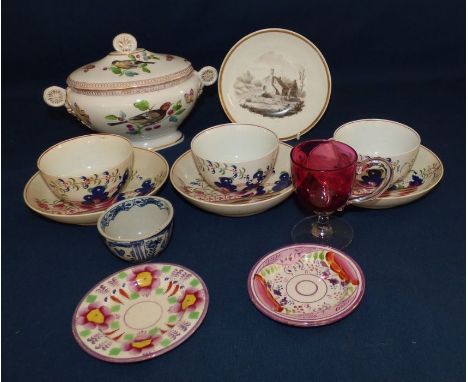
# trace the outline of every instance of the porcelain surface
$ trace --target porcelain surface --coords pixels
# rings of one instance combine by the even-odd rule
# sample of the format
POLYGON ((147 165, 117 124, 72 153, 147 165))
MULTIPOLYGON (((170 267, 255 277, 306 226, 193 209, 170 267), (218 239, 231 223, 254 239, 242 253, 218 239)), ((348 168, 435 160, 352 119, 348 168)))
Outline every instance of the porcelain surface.
MULTIPOLYGON (((422 197, 428 193, 441 181, 444 172, 444 168, 441 160, 429 149, 421 145, 416 159, 412 168, 403 180, 395 184, 377 199, 369 202, 365 202, 357 205, 361 207, 377 209, 394 207, 412 202, 422 197)), ((381 173, 375 170, 374 172, 361 174, 357 181, 363 186, 371 186, 381 181, 381 173)))
POLYGON ((151 263, 144 265, 134 266, 112 274, 94 286, 79 303, 73 315, 72 324, 73 335, 82 349, 92 356, 104 361, 119 363, 139 362, 159 356, 179 346, 195 332, 204 320, 208 308, 209 300, 208 290, 201 277, 192 271, 179 265, 167 263, 151 263))
POLYGON ((393 171, 393 177, 392 184, 402 180, 408 173, 413 166, 419 150, 421 140, 419 134, 413 129, 401 123, 382 119, 363 119, 354 121, 344 124, 335 130, 333 138, 338 141, 343 142, 353 147, 357 152, 361 160, 371 157, 381 157, 385 159, 392 165, 393 171))
POLYGON ((191 150, 195 164, 201 176, 212 188, 224 191, 235 192, 245 192, 261 185, 270 176, 277 157, 279 143, 277 135, 266 128, 254 125, 234 124, 225 124, 209 128, 197 134, 191 142, 191 150))
POLYGON ((116 135, 105 134, 99 135, 95 134, 77 137, 59 143, 49 148, 41 154, 37 162, 40 173, 50 190, 60 199, 69 203, 74 203, 79 206, 83 205, 92 206, 98 203, 112 202, 125 186, 133 167, 133 149, 131 143, 126 139, 116 135))
MULTIPOLYGON (((62 223, 89 225, 95 225, 103 211, 116 201, 112 201, 90 205, 77 205, 73 203, 67 203, 57 198, 47 186, 39 172, 36 172, 28 182, 24 188, 23 197, 25 202, 29 208, 46 218, 62 223)), ((128 185, 116 197, 117 201, 137 196, 152 195, 156 193, 162 186, 166 180, 169 172, 169 166, 167 162, 160 154, 142 149, 134 148, 134 163, 133 170, 129 175, 128 185)))
POLYGON ((122 34, 113 39, 115 50, 102 59, 75 70, 67 79, 68 88, 66 90, 57 86, 48 87, 44 92, 44 101, 54 107, 66 106, 67 110, 86 126, 101 133, 110 133, 122 135, 130 139, 135 147, 154 150, 164 148, 180 142, 183 136, 178 127, 189 114, 205 86, 213 84, 217 78, 217 70, 209 66, 203 68, 198 72, 193 69, 189 61, 173 55, 155 53, 136 47, 136 41, 132 35, 122 34))
POLYGON ((170 176, 171 182, 176 190, 186 199, 194 205, 206 211, 216 214, 227 216, 239 217, 253 215, 263 212, 277 205, 289 197, 293 192, 292 179, 291 181, 289 155, 292 147, 282 142, 279 146, 278 154, 273 173, 267 181, 261 186, 257 188, 251 189, 243 193, 234 193, 212 188, 205 182, 198 172, 196 167, 190 150, 183 154, 176 160, 171 169, 170 176))
POLYGON ((98 231, 103 237, 109 250, 119 258, 130 262, 139 263, 151 260, 159 255, 167 246, 172 232, 173 218, 174 212, 172 204, 167 200, 163 198, 151 196, 133 197, 132 198, 116 203, 102 214, 97 223, 98 231))
POLYGON ((365 279, 362 271, 357 263, 343 252, 330 247, 312 244, 298 244, 279 249, 261 258, 252 269, 248 278, 248 292, 253 303, 262 313, 272 319, 285 324, 305 327, 326 325, 337 321, 349 315, 359 304, 364 294, 365 286, 365 279))
POLYGON ((267 29, 254 32, 244 37, 233 46, 226 56, 221 66, 218 87, 219 97, 225 113, 232 122, 249 123, 265 126, 275 132, 282 141, 296 138, 310 130, 319 120, 327 108, 331 92, 331 81, 329 69, 323 56, 316 46, 306 38, 295 32, 283 29, 267 29))

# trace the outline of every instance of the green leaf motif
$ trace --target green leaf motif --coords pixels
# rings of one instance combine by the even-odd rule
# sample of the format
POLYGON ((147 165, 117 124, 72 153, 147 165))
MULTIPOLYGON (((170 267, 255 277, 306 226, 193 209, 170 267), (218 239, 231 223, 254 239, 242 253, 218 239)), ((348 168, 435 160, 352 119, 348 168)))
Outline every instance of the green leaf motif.
POLYGON ((86 298, 86 302, 88 303, 92 303, 97 299, 97 295, 90 295, 86 298))
POLYGON ((112 356, 117 356, 121 351, 121 349, 119 348, 113 348, 109 351, 109 355, 112 356))
POLYGON ((132 340, 134 337, 134 335, 132 334, 126 334, 123 338, 128 341, 132 340))
POLYGON ((142 71, 148 73, 152 72, 145 66, 143 68, 142 66, 142 71))
POLYGON ((171 269, 172 267, 170 265, 166 265, 161 268, 161 272, 166 273, 168 273, 171 269))
POLYGON ((178 101, 173 107, 173 110, 176 112, 177 111, 182 107, 181 102, 182 101, 178 101))
POLYGON ((137 72, 129 71, 125 71, 124 74, 129 77, 132 77, 138 75, 138 73, 137 72))
POLYGON ((152 328, 152 329, 148 331, 148 334, 152 336, 156 334, 157 332, 158 334, 159 328, 157 327, 156 327, 152 328))
POLYGON ((155 294, 160 295, 164 293, 164 289, 162 288, 158 288, 155 290, 155 294))
POLYGON ((117 67, 111 66, 110 68, 113 73, 116 74, 120 75, 122 74, 122 70, 121 69, 117 67))
POLYGON ((106 118, 104 119, 110 120, 114 120, 112 121, 118 120, 118 117, 115 115, 108 115, 104 117, 106 118))
POLYGON ((177 321, 178 317, 177 315, 173 315, 168 318, 168 322, 172 323, 173 322, 177 321))
POLYGON ((128 275, 124 272, 121 272, 118 276, 120 279, 124 278, 128 275))
POLYGON ((120 305, 115 305, 111 307, 111 312, 118 312, 120 309, 120 305))
POLYGON ((185 109, 181 109, 179 110, 174 114, 179 115, 185 111, 185 109))
POLYGON ((91 334, 91 330, 87 329, 85 330, 84 330, 79 333, 81 335, 79 336, 85 337, 89 336, 91 334))
POLYGON ((132 54, 128 55, 128 56, 131 60, 136 61, 136 57, 132 54))
POLYGON ((322 251, 319 255, 320 260, 324 260, 324 255, 322 251))
POLYGON ((115 322, 112 322, 110 326, 111 326, 112 329, 119 329, 120 327, 120 325, 118 321, 113 321, 115 322))
POLYGON ((145 111, 150 109, 150 107, 149 102, 146 100, 141 100, 139 101, 138 101, 133 104, 135 108, 140 109, 138 110, 145 111))
MULTIPOLYGON (((198 279, 193 279, 190 281, 190 285, 193 287, 194 287, 198 286, 200 282, 199 281, 198 279)), ((270 273, 269 269, 268 272, 269 273, 270 273)))
POLYGON ((188 317, 190 319, 197 319, 199 317, 200 313, 195 311, 193 312, 191 312, 188 317))
POLYGON ((135 299, 139 298, 140 296, 137 292, 133 292, 130 297, 130 299, 134 300, 135 299))
POLYGON ((171 304, 173 304, 177 302, 177 298, 173 296, 169 298, 168 297, 168 302, 171 304))
POLYGON ((160 343, 161 345, 165 347, 169 345, 171 342, 170 340, 166 338, 167 339, 162 340, 160 343))

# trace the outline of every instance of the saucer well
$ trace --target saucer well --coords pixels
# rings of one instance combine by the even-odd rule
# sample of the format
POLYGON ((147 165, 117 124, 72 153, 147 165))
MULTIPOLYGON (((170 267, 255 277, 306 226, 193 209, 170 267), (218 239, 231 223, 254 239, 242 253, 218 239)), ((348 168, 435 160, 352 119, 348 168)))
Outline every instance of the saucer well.
POLYGON ((109 276, 94 286, 79 303, 73 315, 72 324, 73 335, 82 349, 92 356, 105 361, 117 363, 126 363, 137 362, 153 358, 163 354, 180 345, 194 333, 203 321, 207 312, 209 301, 208 291, 204 282, 196 273, 180 265, 165 263, 147 263, 149 264, 130 267, 109 276))
MULTIPOLYGON (((443 176, 444 170, 441 160, 429 149, 421 145, 417 157, 413 166, 408 175, 401 181, 395 184, 375 200, 362 203, 356 206, 374 209, 390 208, 409 203, 420 198, 429 192, 439 183, 443 176)), ((359 177, 358 182, 362 185, 366 186, 371 181, 369 176, 363 176, 359 177)))
POLYGON ((221 67, 218 82, 218 92, 222 106, 229 119, 233 122, 256 124, 266 127, 275 132, 281 140, 290 140, 296 138, 308 131, 317 123, 326 110, 331 95, 331 79, 329 69, 323 56, 316 46, 304 36, 289 30, 273 28, 256 31, 244 37, 233 46, 225 57, 221 67))
POLYGON ((232 193, 227 190, 224 193, 209 186, 203 179, 199 173, 194 162, 191 150, 187 151, 178 158, 173 165, 170 172, 170 180, 175 189, 186 199, 191 203, 200 208, 209 212, 225 216, 239 217, 252 215, 260 213, 279 204, 291 195, 293 191, 292 181, 290 174, 290 163, 289 155, 292 147, 284 143, 280 143, 277 159, 273 173, 269 178, 266 183, 259 187, 246 191, 241 194, 232 193))
POLYGON ((284 247, 266 255, 257 262, 250 272, 247 283, 249 296, 256 307, 264 314, 274 320, 288 325, 304 327, 319 326, 329 324, 344 318, 356 309, 362 299, 365 288, 365 279, 362 271, 358 264, 347 255, 340 251, 330 247, 312 244, 298 244, 284 247))
MULTIPOLYGON (((24 200, 28 207, 46 218, 62 223, 85 225, 91 225, 95 224, 100 216, 109 205, 79 206, 59 200, 49 189, 41 176, 39 172, 36 172, 25 186, 23 194, 24 200)), ((134 164, 132 173, 129 182, 121 194, 118 195, 117 201, 136 196, 151 195, 155 194, 162 186, 166 180, 169 172, 169 166, 167 162, 160 154, 143 149, 134 148, 134 164)))

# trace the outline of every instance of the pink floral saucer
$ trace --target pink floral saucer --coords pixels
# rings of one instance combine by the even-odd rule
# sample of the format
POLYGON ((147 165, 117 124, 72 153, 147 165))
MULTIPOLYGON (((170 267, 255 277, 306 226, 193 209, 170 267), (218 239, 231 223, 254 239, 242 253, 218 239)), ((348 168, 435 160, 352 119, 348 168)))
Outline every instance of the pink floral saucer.
POLYGON ((347 255, 340 251, 330 247, 312 244, 299 244, 285 247, 277 250, 261 258, 252 269, 248 278, 248 292, 253 303, 260 311, 273 320, 289 325, 305 327, 326 325, 337 321, 349 315, 359 304, 363 296, 365 288, 365 279, 362 271, 356 262, 347 255))
POLYGON ((72 322, 73 335, 82 349, 92 356, 105 361, 117 363, 127 363, 147 360, 163 354, 178 346, 190 337, 202 323, 207 312, 209 300, 208 291, 203 281, 196 273, 180 265, 165 263, 147 263, 149 264, 130 267, 111 275, 94 286, 82 299, 75 310, 72 322))
MULTIPOLYGON (((106 208, 110 207, 111 202, 97 204, 77 206, 76 204, 68 203, 58 199, 47 186, 39 172, 36 172, 26 185, 23 194, 24 200, 28 207, 43 216, 52 220, 63 223, 86 225, 96 224, 97 220, 106 208)), ((168 177, 169 170, 169 166, 167 162, 160 154, 143 149, 134 148, 134 163, 133 170, 127 185, 114 202, 136 196, 151 195, 155 194, 162 186, 168 177)))

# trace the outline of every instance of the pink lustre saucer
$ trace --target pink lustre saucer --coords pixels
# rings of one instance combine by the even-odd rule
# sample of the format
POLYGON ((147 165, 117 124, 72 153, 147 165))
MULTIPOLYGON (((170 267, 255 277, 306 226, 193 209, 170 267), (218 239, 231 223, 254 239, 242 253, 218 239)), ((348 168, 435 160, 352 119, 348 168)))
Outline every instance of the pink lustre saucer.
MULTIPOLYGON (((39 172, 36 172, 26 185, 23 194, 24 200, 28 207, 46 218, 63 223, 86 225, 95 224, 100 216, 109 205, 105 203, 79 206, 59 200, 50 190, 44 181, 39 172)), ((160 154, 143 149, 138 148, 134 148, 134 163, 133 170, 128 183, 124 190, 118 196, 116 202, 125 199, 137 196, 152 195, 156 193, 162 186, 166 180, 169 172, 169 167, 167 162, 160 154)))
POLYGON ((260 311, 273 320, 289 325, 305 327, 326 325, 337 321, 349 315, 359 304, 363 296, 365 288, 365 279, 362 271, 358 264, 347 255, 340 251, 330 247, 312 244, 299 244, 285 247, 277 250, 261 258, 252 269, 248 278, 248 292, 253 303, 260 311))
POLYGON ((72 329, 74 336, 81 348, 92 356, 105 361, 117 363, 126 363, 137 362, 153 358, 163 354, 178 346, 190 337, 202 323, 207 312, 209 299, 208 291, 204 282, 196 273, 180 265, 165 263, 147 263, 149 264, 130 267, 111 275, 94 286, 82 299, 75 310, 72 322, 72 329))

